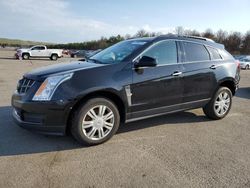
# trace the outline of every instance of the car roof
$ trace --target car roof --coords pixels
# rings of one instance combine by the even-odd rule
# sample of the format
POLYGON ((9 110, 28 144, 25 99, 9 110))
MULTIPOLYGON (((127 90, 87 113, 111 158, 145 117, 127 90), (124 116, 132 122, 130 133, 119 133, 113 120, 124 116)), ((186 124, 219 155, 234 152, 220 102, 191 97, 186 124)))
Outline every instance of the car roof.
POLYGON ((147 42, 157 42, 163 40, 171 39, 178 40, 194 42, 201 43, 205 45, 214 46, 212 47, 223 49, 225 48, 223 44, 221 44, 217 43, 210 39, 202 37, 191 36, 181 35, 168 34, 166 35, 162 35, 155 37, 148 37, 138 38, 128 39, 131 40, 139 40, 147 42))

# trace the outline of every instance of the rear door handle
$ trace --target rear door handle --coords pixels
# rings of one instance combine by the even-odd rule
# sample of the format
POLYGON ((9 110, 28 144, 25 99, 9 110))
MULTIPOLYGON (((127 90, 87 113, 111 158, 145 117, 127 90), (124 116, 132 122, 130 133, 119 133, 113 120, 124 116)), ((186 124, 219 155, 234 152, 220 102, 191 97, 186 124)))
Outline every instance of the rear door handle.
POLYGON ((216 69, 218 67, 216 65, 212 65, 211 67, 210 65, 210 69, 216 69))
POLYGON ((173 73, 172 76, 179 76, 183 73, 181 72, 177 71, 173 73))

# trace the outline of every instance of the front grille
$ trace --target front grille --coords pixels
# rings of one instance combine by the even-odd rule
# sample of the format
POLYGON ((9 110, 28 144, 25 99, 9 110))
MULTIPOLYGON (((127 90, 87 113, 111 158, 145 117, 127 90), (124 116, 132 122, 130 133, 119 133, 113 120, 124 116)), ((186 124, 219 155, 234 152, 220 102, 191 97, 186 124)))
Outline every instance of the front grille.
POLYGON ((32 87, 35 82, 35 81, 30 79, 24 78, 20 80, 19 81, 17 87, 17 89, 18 93, 23 94, 27 93, 28 90, 32 87))

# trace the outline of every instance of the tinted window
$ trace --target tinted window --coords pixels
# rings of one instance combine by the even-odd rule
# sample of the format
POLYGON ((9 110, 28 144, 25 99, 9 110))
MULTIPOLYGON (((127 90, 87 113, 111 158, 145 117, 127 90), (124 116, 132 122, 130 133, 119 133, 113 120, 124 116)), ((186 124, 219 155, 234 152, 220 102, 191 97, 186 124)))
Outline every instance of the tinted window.
POLYGON ((212 60, 221 59, 222 59, 219 53, 215 48, 209 47, 207 45, 207 49, 209 50, 211 57, 212 60))
POLYGON ((38 48, 41 48, 38 50, 45 50, 45 47, 42 46, 38 48))
POLYGON ((203 61, 210 60, 209 54, 205 47, 202 45, 194 43, 187 42, 183 42, 184 47, 186 56, 186 60, 187 62, 198 61, 203 61))
POLYGON ((46 47, 38 46, 31 49, 34 50, 44 50, 45 48, 46 47))
POLYGON ((158 65, 159 64, 168 64, 177 63, 177 53, 176 42, 174 41, 163 41, 159 43, 150 48, 142 55, 144 56, 148 56, 156 59, 158 65))
POLYGON ((39 50, 39 47, 35 47, 33 48, 31 49, 33 50, 39 50))

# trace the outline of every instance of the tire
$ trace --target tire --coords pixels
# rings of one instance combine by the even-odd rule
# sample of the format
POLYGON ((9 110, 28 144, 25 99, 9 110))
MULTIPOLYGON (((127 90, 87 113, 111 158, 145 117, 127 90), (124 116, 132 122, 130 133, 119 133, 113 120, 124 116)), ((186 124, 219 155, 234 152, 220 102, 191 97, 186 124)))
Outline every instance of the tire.
POLYGON ((203 106, 203 111, 207 117, 214 120, 218 120, 224 118, 229 112, 231 108, 232 104, 232 93, 230 89, 226 87, 220 87, 215 94, 208 104, 204 107, 203 106))
POLYGON ((72 119, 71 132, 74 138, 80 143, 84 145, 95 145, 103 143, 110 139, 114 135, 118 129, 120 124, 120 115, 118 110, 115 104, 111 101, 105 98, 93 98, 88 101, 77 109, 74 114, 72 119))
POLYGON ((249 69, 249 65, 246 65, 245 69, 248 70, 249 69))
POLYGON ((58 55, 56 54, 52 54, 50 59, 54 61, 56 61, 58 59, 58 55))
POLYGON ((28 60, 30 56, 28 53, 24 53, 23 55, 22 53, 22 57, 24 60, 28 60))

